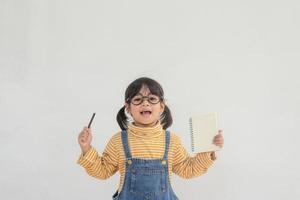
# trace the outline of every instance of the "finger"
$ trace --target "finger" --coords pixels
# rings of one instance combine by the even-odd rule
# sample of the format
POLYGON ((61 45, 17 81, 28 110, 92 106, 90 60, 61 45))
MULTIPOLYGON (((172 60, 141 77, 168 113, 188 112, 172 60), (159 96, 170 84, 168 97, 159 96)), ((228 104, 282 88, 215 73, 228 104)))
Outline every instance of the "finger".
POLYGON ((86 140, 84 138, 80 138, 80 140, 78 140, 82 143, 85 143, 86 140))
POLYGON ((81 139, 82 138, 86 140, 88 136, 86 134, 82 135, 81 139))
POLYGON ((78 139, 82 142, 85 142, 86 141, 86 137, 81 137, 78 139))
POLYGON ((223 140, 214 140, 213 143, 223 143, 223 140))
POLYGON ((215 141, 211 142, 216 145, 218 143, 215 141))
POLYGON ((215 143, 215 145, 219 146, 223 146, 223 143, 215 143))
POLYGON ((90 134, 92 133, 90 132, 92 132, 90 128, 86 130, 88 131, 87 132, 90 134))
POLYGON ((223 139, 219 137, 218 137, 217 137, 212 140, 214 141, 219 141, 223 139))
POLYGON ((223 142, 217 141, 218 142, 214 142, 214 144, 223 144, 223 142))
POLYGON ((215 138, 214 141, 223 141, 223 138, 215 138))
POLYGON ((88 134, 92 131, 90 129, 86 128, 82 131, 86 134, 88 134))
POLYGON ((91 131, 91 130, 87 128, 86 130, 85 128, 85 131, 88 135, 91 131))
POLYGON ((84 137, 84 132, 81 132, 79 135, 80 138, 84 137))
POLYGON ((214 142, 223 142, 223 140, 221 139, 216 139, 218 140, 214 140, 214 142))
POLYGON ((88 133, 86 133, 82 135, 82 139, 83 138, 86 140, 88 137, 88 133))
POLYGON ((223 141, 214 141, 213 144, 223 144, 223 141))
POLYGON ((220 132, 215 136, 219 137, 223 137, 223 136, 221 132, 220 132))
POLYGON ((85 131, 82 135, 83 137, 87 137, 88 135, 87 131, 86 133, 85 131))
POLYGON ((221 137, 217 135, 217 136, 214 137, 214 140, 222 138, 223 137, 221 137))
POLYGON ((223 147, 223 144, 221 143, 214 143, 214 145, 221 147, 223 147))
POLYGON ((86 137, 87 134, 89 134, 85 131, 82 131, 81 134, 81 136, 86 137))
POLYGON ((91 132, 89 131, 87 131, 87 133, 86 137, 90 137, 91 136, 91 132))
POLYGON ((213 138, 218 139, 222 139, 224 137, 221 135, 217 135, 213 138))
POLYGON ((85 127, 84 130, 83 128, 81 132, 86 132, 86 131, 85 127))

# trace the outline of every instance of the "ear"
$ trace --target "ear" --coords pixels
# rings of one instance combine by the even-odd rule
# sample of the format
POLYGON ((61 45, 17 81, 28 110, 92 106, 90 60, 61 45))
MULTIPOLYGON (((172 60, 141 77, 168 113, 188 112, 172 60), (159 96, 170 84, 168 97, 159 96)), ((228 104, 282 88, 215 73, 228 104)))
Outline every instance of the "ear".
POLYGON ((125 103, 125 111, 129 114, 131 115, 130 110, 130 105, 127 103, 125 103))
POLYGON ((166 105, 164 104, 166 103, 162 102, 160 103, 161 109, 160 113, 163 113, 166 105))

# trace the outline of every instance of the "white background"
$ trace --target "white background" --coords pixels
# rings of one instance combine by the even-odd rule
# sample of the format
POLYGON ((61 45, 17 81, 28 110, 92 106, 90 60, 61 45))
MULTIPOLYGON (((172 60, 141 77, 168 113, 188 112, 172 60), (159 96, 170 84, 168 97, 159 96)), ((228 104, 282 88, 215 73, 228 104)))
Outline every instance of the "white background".
POLYGON ((235 200, 269 199, 278 200, 286 199, 293 200, 300 199, 299 187, 300 183, 299 137, 300 111, 300 60, 300 2, 295 0, 209 1, 137 1, 21 0, 17 1, 0 0, 0 187, 1 199, 14 200, 109 199, 118 187, 119 173, 104 181, 89 177, 76 162, 80 153, 77 137, 82 127, 86 126, 93 112, 97 113, 93 123, 94 146, 101 153, 110 137, 119 130, 116 120, 116 114, 123 104, 125 90, 129 83, 140 76, 146 76, 156 79, 164 88, 168 104, 173 114, 174 123, 170 130, 178 134, 186 148, 190 151, 190 141, 188 119, 189 115, 217 111, 220 117, 220 129, 224 130, 225 147, 218 154, 218 159, 205 175, 187 181, 173 175, 173 187, 180 199, 235 200))

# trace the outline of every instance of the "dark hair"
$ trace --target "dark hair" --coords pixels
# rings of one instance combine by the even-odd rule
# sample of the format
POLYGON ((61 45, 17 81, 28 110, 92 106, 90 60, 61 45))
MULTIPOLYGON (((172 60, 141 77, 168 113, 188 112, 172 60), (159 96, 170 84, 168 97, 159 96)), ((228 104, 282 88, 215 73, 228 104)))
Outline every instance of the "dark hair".
MULTIPOLYGON (((148 88, 152 94, 159 96, 161 99, 161 101, 164 101, 164 92, 160 84, 156 81, 150 78, 146 77, 142 77, 135 80, 131 83, 130 83, 125 92, 125 101, 126 103, 130 103, 130 101, 134 96, 138 94, 140 90, 143 86, 148 88)), ((173 120, 172 118, 170 109, 165 105, 164 111, 161 115, 161 122, 164 130, 165 130, 172 125, 173 120)), ((119 125, 122 130, 123 130, 127 129, 128 119, 125 113, 125 106, 123 106, 119 111, 116 118, 119 125)))

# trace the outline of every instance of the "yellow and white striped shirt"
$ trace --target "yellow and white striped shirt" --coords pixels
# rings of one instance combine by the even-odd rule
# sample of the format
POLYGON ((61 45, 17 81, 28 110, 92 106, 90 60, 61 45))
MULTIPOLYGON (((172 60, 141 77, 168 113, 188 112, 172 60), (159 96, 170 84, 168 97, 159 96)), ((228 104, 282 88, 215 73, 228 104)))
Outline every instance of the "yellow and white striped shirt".
MULTIPOLYGON (((94 147, 84 154, 81 154, 77 162, 80 165, 85 168, 86 171, 90 176, 101 179, 106 179, 112 176, 118 171, 120 172, 119 192, 121 192, 125 176, 125 155, 121 137, 121 131, 112 136, 101 156, 100 156, 94 147)), ((170 142, 168 156, 168 164, 170 181, 171 183, 171 178, 172 172, 183 178, 190 178, 203 175, 213 163, 213 159, 211 157, 211 152, 199 153, 192 157, 188 153, 182 145, 179 137, 175 134, 171 132, 170 137, 170 142)), ((154 127, 140 127, 130 124, 127 130, 129 146, 133 158, 154 159, 162 158, 164 154, 165 144, 165 131, 159 121, 154 127)))

